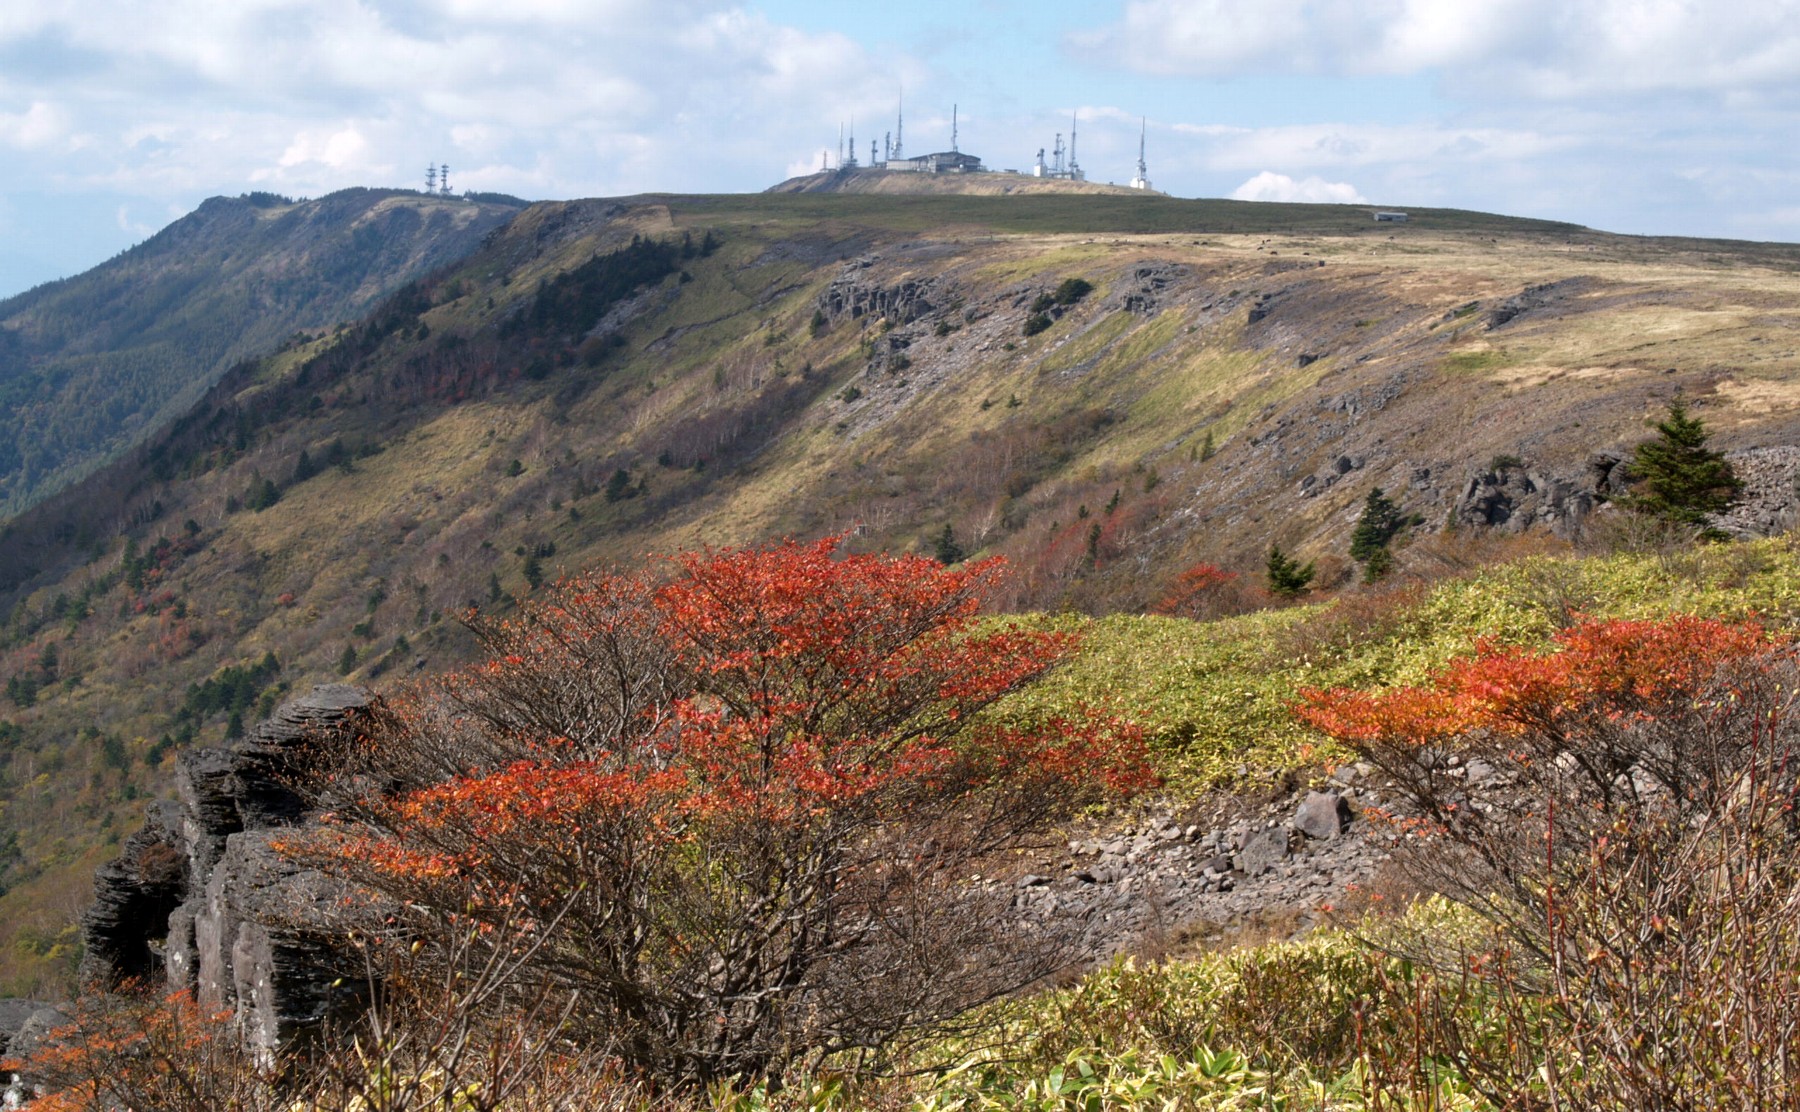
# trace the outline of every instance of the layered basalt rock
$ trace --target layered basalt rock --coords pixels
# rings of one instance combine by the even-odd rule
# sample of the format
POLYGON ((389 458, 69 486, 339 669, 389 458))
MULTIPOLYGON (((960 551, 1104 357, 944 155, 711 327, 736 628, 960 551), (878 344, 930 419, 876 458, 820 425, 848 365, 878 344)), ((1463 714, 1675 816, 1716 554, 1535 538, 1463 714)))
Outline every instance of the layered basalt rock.
POLYGON ((171 989, 193 991, 204 1007, 233 1010, 248 1045, 272 1052, 349 1002, 341 982, 344 969, 321 929, 343 892, 336 881, 283 857, 273 846, 284 830, 308 817, 307 802, 293 785, 293 775, 308 749, 351 730, 370 702, 364 691, 343 685, 323 685, 281 707, 245 738, 222 747, 197 748, 182 755, 177 776, 177 800, 152 805, 144 828, 127 840, 119 857, 97 871, 95 902, 83 916, 84 980, 102 987, 165 979, 171 989))
POLYGON ((905 278, 891 285, 883 285, 870 279, 863 273, 875 265, 880 256, 866 256, 849 263, 818 297, 818 309, 828 320, 869 318, 879 320, 884 319, 896 325, 906 324, 935 313, 940 298, 934 278, 905 278))

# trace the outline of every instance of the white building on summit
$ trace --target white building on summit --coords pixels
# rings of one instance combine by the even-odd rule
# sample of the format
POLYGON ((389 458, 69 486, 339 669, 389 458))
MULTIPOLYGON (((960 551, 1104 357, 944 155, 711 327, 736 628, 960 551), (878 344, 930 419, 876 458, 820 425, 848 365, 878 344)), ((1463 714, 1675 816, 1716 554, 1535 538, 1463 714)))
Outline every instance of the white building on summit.
POLYGON ((891 171, 935 173, 971 173, 984 172, 985 168, 979 157, 959 152, 958 121, 958 106, 953 105, 951 146, 948 151, 933 153, 910 158, 900 157, 900 144, 896 140, 893 155, 880 167, 891 171))
MULTIPOLYGON (((948 150, 910 157, 904 154, 904 115, 902 102, 894 130, 878 141, 870 139, 867 162, 858 159, 853 123, 847 136, 841 126, 835 164, 828 148, 821 153, 820 173, 858 174, 873 171, 949 174, 990 173, 979 157, 959 150, 959 106, 952 107, 951 143, 948 150)), ((1026 173, 1033 177, 1083 182, 1088 178, 1077 158, 1076 147, 1079 112, 1072 115, 1067 145, 1062 134, 1057 132, 1051 152, 1039 148, 1035 163, 1026 173)), ((1147 121, 1140 120, 1140 151, 1130 188, 1154 193, 1147 175, 1146 152, 1147 121)), ((1018 174, 1018 170, 1004 170, 1008 174, 1018 174)))

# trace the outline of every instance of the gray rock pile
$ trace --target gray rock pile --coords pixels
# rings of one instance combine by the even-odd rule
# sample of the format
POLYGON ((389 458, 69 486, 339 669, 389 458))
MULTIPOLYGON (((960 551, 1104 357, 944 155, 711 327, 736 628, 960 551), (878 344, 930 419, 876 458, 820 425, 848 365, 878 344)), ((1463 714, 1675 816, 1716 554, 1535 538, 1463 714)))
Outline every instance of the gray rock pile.
MULTIPOLYGON (((178 775, 178 800, 152 805, 144 827, 96 877, 96 901, 84 918, 87 978, 100 985, 163 978, 172 989, 192 989, 204 1007, 233 1010, 247 1045, 270 1052, 304 1035, 326 1017, 357 1007, 357 971, 346 966, 327 940, 343 891, 337 883, 282 856, 273 843, 310 814, 287 773, 311 739, 352 728, 369 699, 358 689, 322 686, 285 705, 242 742, 184 753, 178 775)), ((1354 885, 1366 882, 1387 856, 1391 836, 1365 819, 1364 805, 1381 802, 1377 786, 1348 769, 1318 790, 1287 794, 1255 807, 1228 800, 1208 823, 1181 819, 1172 809, 1154 810, 1127 828, 1091 829, 1062 846, 1011 860, 972 882, 1029 920, 1054 925, 1095 960, 1193 923, 1215 927, 1275 917, 1302 930, 1354 885)), ((20 1005, 22 1026, 38 1009, 20 1005)), ((0 1034, 10 1014, 0 1009, 0 1034)))
POLYGON ((1066 854, 1040 855, 1017 877, 983 879, 989 889, 1011 884, 1015 910, 1037 920, 1060 919, 1080 923, 1081 945, 1095 959, 1141 944, 1152 936, 1198 925, 1214 928, 1277 919, 1303 930, 1317 922, 1327 907, 1343 904, 1354 887, 1366 884, 1389 855, 1393 834, 1371 824, 1363 814, 1364 805, 1383 802, 1368 785, 1367 770, 1345 769, 1326 788, 1282 797, 1228 824, 1181 824, 1171 812, 1153 813, 1134 826, 1069 841, 1066 854))
POLYGON ((1780 445, 1728 453, 1727 460, 1743 486, 1738 503, 1731 510, 1715 519, 1715 524, 1724 531, 1738 537, 1770 536, 1790 529, 1800 515, 1800 446, 1780 445))

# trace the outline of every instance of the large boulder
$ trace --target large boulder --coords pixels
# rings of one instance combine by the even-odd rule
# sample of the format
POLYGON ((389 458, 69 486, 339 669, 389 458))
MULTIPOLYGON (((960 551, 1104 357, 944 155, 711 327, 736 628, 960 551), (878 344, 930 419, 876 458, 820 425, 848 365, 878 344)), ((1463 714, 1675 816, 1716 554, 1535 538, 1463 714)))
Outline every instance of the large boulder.
POLYGON ((232 834, 192 916, 197 997, 204 1008, 232 1011, 247 1046, 269 1055, 301 1031, 309 1030, 355 998, 356 977, 330 943, 332 922, 345 892, 340 882, 294 863, 273 845, 283 832, 267 829, 232 834))
POLYGON ((1340 793, 1328 791, 1310 791, 1298 807, 1292 823, 1294 828, 1311 839, 1320 840, 1334 838, 1348 825, 1352 816, 1348 801, 1340 793))
POLYGON ((1252 878, 1260 876, 1283 864, 1289 856, 1289 830, 1285 827, 1273 827, 1247 835, 1242 847, 1233 860, 1240 871, 1252 878))

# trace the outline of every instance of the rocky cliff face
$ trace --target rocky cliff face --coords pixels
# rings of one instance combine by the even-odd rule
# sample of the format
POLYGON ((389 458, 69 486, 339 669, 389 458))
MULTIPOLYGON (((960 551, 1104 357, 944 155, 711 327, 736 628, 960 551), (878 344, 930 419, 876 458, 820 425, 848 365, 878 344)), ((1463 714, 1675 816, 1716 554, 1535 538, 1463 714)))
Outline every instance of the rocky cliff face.
POLYGON ((165 978, 171 989, 193 990, 204 1007, 233 1010, 248 1045, 272 1052, 354 999, 354 990, 336 986, 342 970, 323 933, 307 929, 341 894, 335 881, 287 860, 271 846, 282 830, 307 816, 305 802, 289 784, 289 772, 307 745, 352 727, 369 700, 359 688, 326 684, 282 706, 246 738, 224 747, 195 749, 183 755, 178 774, 178 800, 152 805, 144 828, 127 840, 120 856, 97 872, 95 902, 82 919, 86 950, 84 980, 103 986, 165 978))

